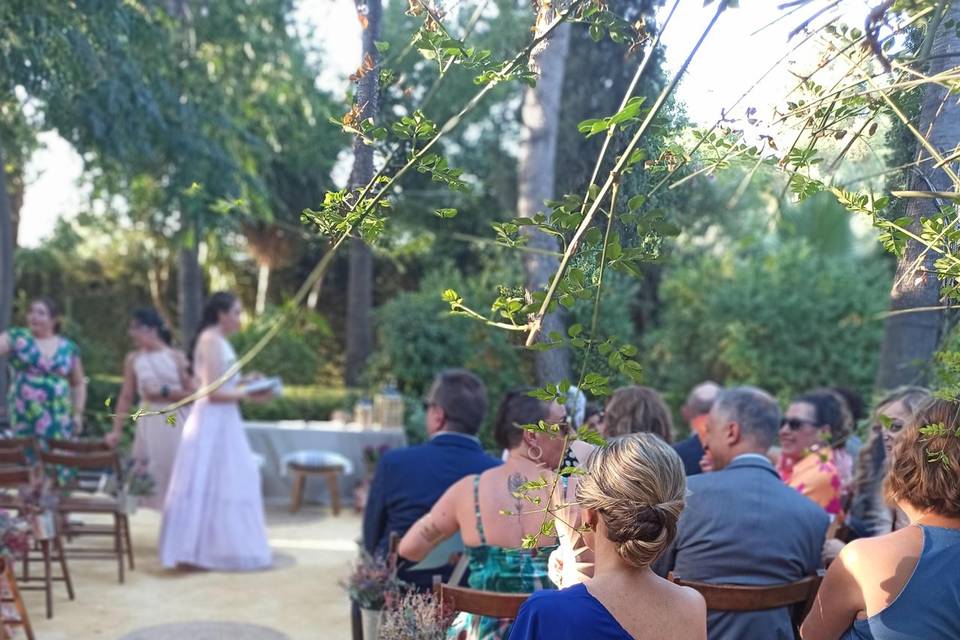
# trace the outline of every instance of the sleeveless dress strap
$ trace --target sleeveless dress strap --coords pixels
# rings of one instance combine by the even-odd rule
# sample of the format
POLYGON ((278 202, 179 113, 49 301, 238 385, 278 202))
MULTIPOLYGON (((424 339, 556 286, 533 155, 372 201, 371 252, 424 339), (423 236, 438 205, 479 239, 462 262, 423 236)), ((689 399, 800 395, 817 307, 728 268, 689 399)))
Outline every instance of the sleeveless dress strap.
POLYGON ((480 509, 479 498, 479 489, 480 475, 478 474, 474 476, 473 487, 473 493, 475 512, 476 526, 481 545, 486 546, 487 542, 485 535, 480 509))

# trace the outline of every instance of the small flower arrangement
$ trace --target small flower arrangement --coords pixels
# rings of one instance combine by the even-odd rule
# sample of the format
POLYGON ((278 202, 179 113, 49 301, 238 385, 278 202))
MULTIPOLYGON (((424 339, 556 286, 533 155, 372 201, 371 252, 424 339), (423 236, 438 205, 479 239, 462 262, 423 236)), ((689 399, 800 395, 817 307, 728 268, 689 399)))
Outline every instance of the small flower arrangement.
POLYGON ((350 574, 341 584, 348 593, 351 599, 364 609, 377 610, 383 609, 388 601, 397 594, 402 584, 396 577, 384 558, 365 553, 356 561, 350 574))
POLYGON ((19 500, 22 507, 21 514, 31 526, 33 535, 39 540, 48 540, 56 536, 55 514, 59 501, 59 496, 53 489, 52 481, 48 478, 35 475, 29 484, 22 485, 18 491, 19 500))
POLYGON ((156 492, 156 482, 152 475, 147 470, 147 464, 145 460, 132 460, 127 463, 124 475, 124 481, 122 492, 125 496, 140 497, 152 497, 156 492))
POLYGON ((366 446, 363 451, 363 459, 368 468, 374 468, 380 459, 390 448, 388 445, 384 444, 377 447, 370 445, 366 446))
POLYGON ((16 559, 21 558, 29 552, 32 541, 31 533, 32 529, 27 520, 12 516, 8 511, 0 511, 0 555, 11 557, 16 559))
POLYGON ((453 621, 454 614, 438 603, 431 594, 424 594, 411 590, 394 602, 384 614, 379 630, 379 640, 444 640, 453 621))
POLYGON ((53 489, 51 480, 47 477, 37 476, 31 482, 20 487, 18 491, 19 500, 23 507, 23 512, 28 515, 38 515, 56 510, 59 502, 59 497, 53 489))

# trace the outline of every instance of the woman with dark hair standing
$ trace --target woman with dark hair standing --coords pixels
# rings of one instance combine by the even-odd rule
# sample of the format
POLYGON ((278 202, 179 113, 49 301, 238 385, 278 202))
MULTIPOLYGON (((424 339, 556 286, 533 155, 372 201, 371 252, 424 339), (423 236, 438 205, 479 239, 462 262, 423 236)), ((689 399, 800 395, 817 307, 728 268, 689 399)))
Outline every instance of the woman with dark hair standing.
POLYGON ((185 407, 175 413, 173 423, 168 422, 167 416, 155 413, 161 409, 189 396, 193 390, 193 383, 189 374, 187 359, 181 351, 171 348, 171 336, 161 316, 152 307, 133 311, 128 333, 137 349, 127 354, 124 364, 123 386, 119 395, 112 430, 105 439, 112 446, 116 447, 122 437, 124 424, 136 395, 141 399, 141 407, 147 414, 137 418, 133 449, 133 459, 151 475, 155 483, 154 494, 141 502, 145 507, 162 510, 167 489, 182 431, 189 410, 185 407))
POLYGON ((78 347, 70 340, 60 335, 59 315, 56 305, 47 298, 36 298, 30 303, 27 318, 28 328, 13 328, 0 335, 0 357, 8 355, 13 374, 9 392, 10 425, 14 436, 35 437, 42 447, 50 439, 71 438, 81 434, 83 426, 83 413, 86 400, 86 384, 78 347))
POLYGON ((264 400, 271 392, 250 395, 240 385, 239 371, 224 379, 236 361, 236 354, 226 337, 239 330, 242 309, 239 301, 233 294, 221 292, 212 295, 206 303, 200 329, 194 342, 192 365, 202 397, 195 402, 185 425, 166 496, 159 548, 160 560, 165 567, 189 566, 211 570, 236 571, 264 569, 272 565, 272 556, 267 537, 258 469, 246 437, 239 407, 240 400, 264 400))

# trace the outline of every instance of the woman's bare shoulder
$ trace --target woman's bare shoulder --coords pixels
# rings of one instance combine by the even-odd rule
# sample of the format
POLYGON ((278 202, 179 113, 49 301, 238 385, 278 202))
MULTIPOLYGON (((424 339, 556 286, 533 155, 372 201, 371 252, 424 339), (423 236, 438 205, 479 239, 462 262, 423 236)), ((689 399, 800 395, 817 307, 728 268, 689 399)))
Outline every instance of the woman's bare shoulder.
POLYGON ((846 545, 841 551, 838 558, 846 569, 859 581, 865 580, 869 582, 878 576, 886 575, 898 569, 905 558, 918 557, 922 549, 923 537, 920 527, 910 526, 895 532, 875 537, 857 539, 846 545))

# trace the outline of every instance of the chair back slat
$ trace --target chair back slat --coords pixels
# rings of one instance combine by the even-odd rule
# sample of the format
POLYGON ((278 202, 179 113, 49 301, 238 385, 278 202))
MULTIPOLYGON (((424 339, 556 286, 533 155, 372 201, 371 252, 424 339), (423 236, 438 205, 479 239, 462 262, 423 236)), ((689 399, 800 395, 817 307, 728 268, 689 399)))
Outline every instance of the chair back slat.
POLYGON ((49 451, 39 451, 39 457, 44 465, 54 465, 77 470, 109 469, 117 471, 119 467, 119 461, 116 453, 112 451, 93 453, 65 453, 49 451))
POLYGON ((6 465, 29 466, 29 462, 24 449, 6 449, 0 448, 0 465, 6 465))
POLYGON ((12 437, 8 438, 0 438, 0 450, 8 450, 29 449, 34 446, 34 439, 27 437, 12 437))
POLYGON ((31 470, 26 467, 19 468, 10 467, 0 469, 0 488, 18 488, 31 482, 31 470))
POLYGON ((531 594, 509 594, 452 586, 438 582, 434 584, 434 597, 452 612, 462 612, 502 619, 515 619, 523 603, 531 594))
POLYGON ((48 448, 52 451, 63 451, 77 453, 111 452, 112 448, 103 440, 99 439, 87 439, 83 440, 77 439, 50 439, 48 442, 48 448))
POLYGON ((796 582, 779 585, 765 586, 717 584, 671 578, 674 583, 693 588, 703 596, 708 610, 727 611, 760 611, 795 605, 803 605, 808 609, 816 594, 822 579, 820 575, 806 577, 796 582))

